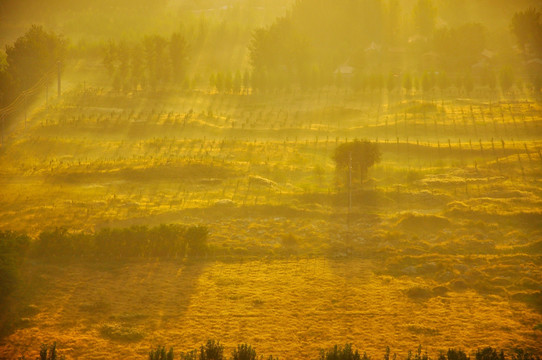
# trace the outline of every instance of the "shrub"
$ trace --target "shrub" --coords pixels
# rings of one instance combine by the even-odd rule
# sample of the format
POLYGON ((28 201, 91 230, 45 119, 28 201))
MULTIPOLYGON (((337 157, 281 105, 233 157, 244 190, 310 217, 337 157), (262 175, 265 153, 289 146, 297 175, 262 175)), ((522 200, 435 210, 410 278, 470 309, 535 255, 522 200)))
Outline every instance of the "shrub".
POLYGON ((187 246, 191 255, 201 255, 206 254, 208 229, 204 226, 196 226, 188 227, 176 224, 163 224, 156 227, 138 226, 116 229, 104 228, 94 234, 88 234, 72 233, 63 228, 43 231, 39 236, 33 249, 36 256, 49 259, 68 258, 87 258, 118 259, 139 257, 144 258, 148 257, 171 258, 185 258, 187 246))
POLYGON ((181 352, 180 355, 180 360, 198 360, 198 350, 191 350, 193 351, 185 352, 181 352))
POLYGON ((173 348, 171 346, 168 352, 166 352, 166 350, 164 346, 160 347, 160 346, 155 349, 150 351, 149 356, 149 360, 173 360, 174 358, 173 348))
POLYGON ((51 259, 60 257, 71 254, 71 250, 74 245, 69 239, 69 235, 66 228, 56 228, 53 230, 46 230, 41 232, 37 240, 36 247, 37 254, 40 256, 44 256, 51 259))
POLYGON ((200 348, 200 355, 198 360, 224 360, 224 354, 223 356, 224 348, 222 344, 221 346, 220 341, 208 340, 206 344, 200 348))
POLYGON ((232 354, 233 360, 255 360, 257 359, 256 352, 250 345, 246 344, 239 344, 232 354))
POLYGON ((454 349, 449 349, 446 354, 447 355, 441 354, 440 353, 439 360, 470 360, 470 357, 463 351, 459 349, 458 350, 454 349))
POLYGON ((10 231, 0 231, 0 254, 8 253, 21 257, 25 255, 29 248, 30 244, 30 238, 26 235, 10 231))
POLYGON ((355 141, 341 144, 334 150, 333 159, 335 161, 337 169, 348 169, 350 165, 359 175, 360 184, 362 184, 364 179, 365 179, 369 168, 381 160, 381 153, 377 143, 372 143, 366 140, 361 141, 356 139, 355 141))
POLYGON ((413 358, 412 353, 410 350, 408 353, 407 360, 429 360, 429 358, 427 352, 425 352, 422 356, 422 349, 421 345, 419 345, 415 355, 414 356, 413 358))
POLYGON ((479 349, 477 350, 475 359, 478 360, 504 360, 505 358, 504 353, 502 350, 499 352, 491 347, 485 347, 487 348, 479 349))
POLYGON ((209 232, 207 226, 191 226, 185 231, 184 237, 186 241, 188 249, 188 255, 193 256, 199 256, 207 254, 207 238, 209 232))
POLYGON ((356 349, 355 352, 352 348, 352 344, 347 344, 343 347, 336 345, 331 349, 326 351, 322 350, 320 356, 319 360, 369 360, 369 357, 364 352, 363 358, 356 349))
POLYGON ((160 226, 149 229, 148 236, 150 241, 148 241, 148 255, 160 257, 184 257, 186 249, 186 240, 182 237, 186 230, 183 226, 176 224, 161 224, 160 226))
POLYGON ((532 354, 528 352, 523 349, 515 348, 512 354, 512 360, 540 360, 540 357, 532 354))
POLYGON ((42 344, 40 351, 38 360, 62 360, 66 358, 63 356, 58 356, 56 349, 56 343, 53 343, 50 347, 45 344, 42 344))

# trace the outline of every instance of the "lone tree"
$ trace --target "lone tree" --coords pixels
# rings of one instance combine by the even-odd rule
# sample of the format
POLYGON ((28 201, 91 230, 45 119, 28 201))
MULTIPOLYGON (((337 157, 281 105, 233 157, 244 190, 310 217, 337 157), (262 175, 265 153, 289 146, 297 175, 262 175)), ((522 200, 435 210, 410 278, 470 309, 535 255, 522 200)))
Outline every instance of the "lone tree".
POLYGON ((359 172, 360 176, 360 184, 362 184, 367 174, 368 168, 379 162, 381 158, 381 154, 377 144, 366 140, 357 140, 341 144, 336 148, 332 158, 335 161, 337 170, 349 169, 350 163, 353 171, 359 172))
POLYGON ((64 58, 66 43, 64 39, 54 33, 45 31, 42 26, 33 25, 24 35, 16 40, 13 45, 7 45, 5 49, 7 65, 6 71, 11 79, 11 87, 6 95, 12 99, 20 92, 31 86, 41 78, 44 74, 57 70, 57 62, 64 58))

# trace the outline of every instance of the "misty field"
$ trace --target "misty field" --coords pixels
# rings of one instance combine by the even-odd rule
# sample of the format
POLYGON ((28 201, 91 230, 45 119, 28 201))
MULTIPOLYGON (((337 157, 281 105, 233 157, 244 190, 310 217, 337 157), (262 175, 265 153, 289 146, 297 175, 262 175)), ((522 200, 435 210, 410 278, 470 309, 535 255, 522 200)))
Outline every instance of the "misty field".
POLYGON ((542 15, 535 0, 450 1, 446 0, 53 0, 4 0, 0 10, 0 359, 299 360, 538 360, 542 352, 542 15))
POLYGON ((403 100, 383 105, 376 95, 337 91, 246 96, 210 93, 168 94, 168 100, 119 95, 93 89, 74 89, 60 102, 38 110, 12 133, 10 146, 3 152, 0 227, 39 236, 44 226, 89 234, 107 228, 176 223, 209 227, 208 254, 197 260, 153 258, 102 261, 53 249, 24 263, 23 286, 17 290, 14 325, 1 346, 3 358, 34 353, 40 344, 56 341, 67 357, 105 359, 108 353, 134 359, 144 357, 151 347, 164 343, 178 350, 189 350, 208 339, 221 339, 228 349, 243 341, 252 344, 261 353, 287 358, 314 358, 320 349, 348 341, 378 358, 388 345, 401 356, 421 344, 432 355, 453 346, 470 350, 486 346, 508 349, 518 346, 540 351, 541 322, 540 214, 542 159, 540 152, 541 105, 527 101, 492 101, 481 99, 403 100), (337 172, 331 156, 337 145, 348 140, 345 136, 374 140, 382 150, 382 161, 369 170, 369 178, 353 186, 351 214, 344 172, 337 172))

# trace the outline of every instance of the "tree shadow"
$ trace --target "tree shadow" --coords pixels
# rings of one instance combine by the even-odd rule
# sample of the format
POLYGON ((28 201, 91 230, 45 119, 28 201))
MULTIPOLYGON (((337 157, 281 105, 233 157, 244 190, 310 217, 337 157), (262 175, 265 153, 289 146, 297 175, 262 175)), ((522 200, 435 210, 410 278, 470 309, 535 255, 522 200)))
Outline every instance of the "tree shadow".
POLYGON ((141 333, 142 339, 161 327, 164 322, 182 318, 190 307, 192 296, 197 290, 198 281, 208 264, 203 259, 186 262, 167 260, 139 260, 128 262, 116 262, 110 261, 81 263, 55 264, 36 262, 28 264, 21 280, 22 283, 14 294, 13 299, 2 315, 3 325, 0 339, 9 342, 9 336, 21 329, 46 325, 53 336, 67 330, 77 333, 84 333, 92 329, 98 330, 101 334, 105 328, 120 334, 141 333))

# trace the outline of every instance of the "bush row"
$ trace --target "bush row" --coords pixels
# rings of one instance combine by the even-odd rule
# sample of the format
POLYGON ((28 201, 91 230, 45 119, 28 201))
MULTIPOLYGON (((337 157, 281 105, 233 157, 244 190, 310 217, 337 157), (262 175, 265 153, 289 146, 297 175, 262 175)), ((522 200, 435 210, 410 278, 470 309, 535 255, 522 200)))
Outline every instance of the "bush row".
MULTIPOLYGON (((189 352, 181 352, 179 360, 224 360, 228 359, 234 360, 277 360, 272 356, 266 357, 257 355, 256 351, 251 345, 245 344, 239 344, 233 351, 229 359, 224 355, 224 346, 217 341, 213 340, 208 340, 206 344, 201 345, 199 349, 195 349, 189 352)), ((490 347, 479 349, 473 354, 473 360, 540 360, 540 356, 519 348, 513 349, 507 357, 503 351, 490 347)), ((325 350, 321 350, 318 360, 368 360, 372 359, 364 352, 362 355, 359 350, 353 348, 352 344, 345 344, 344 346, 336 345, 331 348, 325 350)), ((450 349, 446 352, 441 352, 435 360, 471 360, 471 356, 460 349, 450 349)), ((165 347, 158 347, 149 353, 148 360, 175 360, 173 348, 169 348, 167 352, 165 347)), ((422 348, 420 345, 415 352, 409 351, 406 360, 431 360, 426 351, 422 353, 422 348)), ((384 355, 384 360, 397 359, 397 353, 392 355, 388 346, 384 355)))
POLYGON ((119 229, 104 229, 92 234, 72 233, 62 228, 42 232, 36 239, 32 239, 28 236, 10 231, 0 231, 0 308, 15 288, 19 280, 22 260, 27 256, 56 261, 64 259, 114 260, 136 258, 148 258, 181 259, 199 257, 207 254, 207 246, 208 228, 204 226, 187 226, 175 224, 152 227, 138 226, 119 229))
POLYGON ((0 232, 0 254, 21 256, 26 254, 37 257, 54 259, 67 258, 98 258, 102 259, 143 258, 155 257, 162 258, 184 258, 188 256, 201 256, 206 254, 207 246, 208 228, 204 226, 187 226, 175 224, 163 225, 154 227, 136 226, 128 228, 113 229, 107 228, 94 233, 72 233, 63 228, 43 231, 34 242, 27 236, 9 232, 0 232))
MULTIPOLYGON (((209 340, 197 349, 187 352, 181 352, 178 359, 183 360, 224 360, 228 359, 235 360, 279 360, 272 356, 266 357, 257 355, 256 351, 251 345, 245 344, 239 344, 232 352, 229 358, 224 355, 224 347, 219 341, 209 340)), ((523 349, 516 348, 507 355, 503 351, 490 347, 479 349, 472 355, 472 360, 540 360, 540 356, 532 353, 523 349)), ((372 359, 364 352, 362 356, 359 351, 353 348, 352 344, 347 344, 343 346, 336 345, 331 348, 321 351, 318 360, 368 360, 372 359)), ((176 358, 172 346, 167 351, 165 346, 160 346, 149 351, 148 360, 173 360, 176 358)), ((435 360, 471 360, 471 356, 460 349, 450 349, 446 352, 441 352, 435 360)), ((65 358, 56 352, 56 342, 53 346, 41 345, 40 356, 37 360, 48 360, 61 359, 65 358)), ((426 352, 422 352, 422 348, 420 345, 415 352, 409 351, 406 360, 432 360, 426 352)), ((384 355, 384 360, 397 359, 396 353, 392 355, 388 346, 384 355)), ((25 360, 25 356, 18 358, 25 360)))

